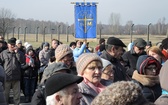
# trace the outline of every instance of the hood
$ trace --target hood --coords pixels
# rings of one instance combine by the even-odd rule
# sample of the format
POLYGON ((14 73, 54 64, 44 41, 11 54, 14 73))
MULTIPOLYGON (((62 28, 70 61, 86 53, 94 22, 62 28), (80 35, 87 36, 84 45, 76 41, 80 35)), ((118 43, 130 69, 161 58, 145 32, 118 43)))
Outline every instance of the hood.
POLYGON ((168 60, 167 60, 162 67, 159 75, 160 81, 160 82, 162 89, 166 90, 168 93, 168 85, 166 81, 168 80, 168 68, 167 70, 168 66, 168 60))
POLYGON ((161 67, 161 66, 160 62, 153 57, 148 55, 143 55, 139 56, 139 57, 137 61, 136 68, 137 69, 139 74, 144 74, 145 76, 145 67, 150 64, 155 63, 157 66, 156 75, 158 75, 160 71, 161 67))

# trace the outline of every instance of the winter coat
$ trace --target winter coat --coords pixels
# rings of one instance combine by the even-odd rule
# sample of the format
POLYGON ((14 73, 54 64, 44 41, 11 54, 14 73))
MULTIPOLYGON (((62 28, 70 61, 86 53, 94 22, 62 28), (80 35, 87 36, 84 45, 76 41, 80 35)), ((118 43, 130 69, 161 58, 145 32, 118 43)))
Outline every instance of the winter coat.
POLYGON ((35 93, 34 94, 31 101, 31 105, 46 105, 45 95, 45 91, 43 90, 45 90, 45 86, 43 85, 39 86, 39 87, 35 93))
POLYGON ((0 105, 7 105, 5 98, 4 90, 5 76, 4 70, 2 66, 0 66, 0 105))
POLYGON ((46 65, 48 65, 49 61, 49 51, 50 50, 46 51, 44 49, 40 51, 39 54, 39 58, 41 65, 41 66, 46 65))
POLYGON ((146 55, 146 52, 145 51, 141 54, 140 55, 136 54, 134 50, 133 51, 133 47, 130 51, 125 52, 122 56, 123 59, 126 64, 125 67, 127 70, 126 71, 129 76, 132 77, 132 75, 134 71, 135 69, 136 71, 136 64, 139 57, 139 56, 144 55, 146 55))
POLYGON ((167 92, 167 94, 165 94, 165 93, 160 96, 155 102, 155 104, 160 105, 168 105, 168 85, 166 81, 168 80, 168 68, 167 70, 168 66, 168 60, 167 60, 162 67, 159 75, 161 87, 163 90, 167 92))
MULTIPOLYGON (((139 82, 135 80, 132 80, 136 83, 137 83, 141 86, 144 97, 150 102, 155 102, 155 101, 161 94, 161 89, 160 84, 157 84, 151 87, 149 86, 144 86, 139 82)), ((150 84, 150 83, 149 82, 149 84, 150 84)))
MULTIPOLYGON (((144 96, 147 100, 151 102, 155 102, 155 101, 161 94, 161 87, 159 83, 158 82, 159 79, 157 75, 159 74, 161 67, 161 66, 160 62, 153 57, 148 55, 143 55, 139 57, 137 61, 136 68, 139 74, 141 74, 142 76, 141 80, 142 79, 146 78, 148 77, 142 75, 145 75, 147 75, 145 71, 146 70, 145 68, 149 65, 154 63, 155 65, 156 63, 156 76, 155 76, 151 75, 151 77, 153 76, 155 78, 156 77, 156 81, 151 81, 157 83, 153 86, 151 86, 149 85, 153 83, 149 83, 151 82, 150 80, 146 86, 142 85, 143 84, 141 81, 141 84, 138 80, 137 83, 139 83, 142 88, 144 96)), ((148 79, 152 79, 150 78, 148 78, 148 79)), ((152 80, 154 80, 153 78, 152 80)))
POLYGON ((2 62, 2 65, 5 71, 6 76, 6 80, 8 81, 13 80, 20 80, 21 76, 21 64, 24 64, 25 60, 24 54, 23 56, 22 54, 19 50, 17 53, 13 52, 10 52, 8 48, 6 51, 5 49, 2 53, 1 51, 0 58, 2 62))
POLYGON ((26 54, 25 53, 26 59, 26 61, 25 65, 22 66, 23 71, 23 75, 24 77, 33 78, 37 77, 38 71, 39 66, 40 66, 38 58, 34 55, 32 56, 31 57, 26 54), (31 67, 29 64, 29 63, 33 63, 35 66, 36 67, 31 67))
MULTIPOLYGON (((86 44, 81 44, 83 45, 79 48, 76 47, 73 51, 74 62, 75 61, 76 62, 79 56, 84 53, 84 52, 86 48, 86 44)), ((88 50, 85 52, 90 52, 88 50)))
POLYGON ((107 51, 103 51, 101 56, 100 57, 105 59, 109 61, 113 64, 114 76, 114 82, 125 80, 126 80, 126 73, 125 69, 121 64, 118 59, 115 58, 110 55, 107 51))
POLYGON ((78 84, 79 90, 82 94, 82 97, 80 101, 80 105, 90 105, 93 100, 98 94, 98 93, 91 88, 87 85, 86 85, 84 81, 82 81, 82 82, 78 84))
POLYGON ((1 81, 0 83, 0 105, 7 105, 5 98, 3 85, 1 81))

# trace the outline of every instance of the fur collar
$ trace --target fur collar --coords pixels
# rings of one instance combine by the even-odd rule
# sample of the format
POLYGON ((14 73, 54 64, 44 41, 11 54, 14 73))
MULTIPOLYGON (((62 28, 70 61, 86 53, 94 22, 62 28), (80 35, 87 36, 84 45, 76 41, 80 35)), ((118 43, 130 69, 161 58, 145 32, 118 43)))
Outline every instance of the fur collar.
POLYGON ((150 86, 151 87, 157 84, 159 84, 159 76, 143 75, 139 74, 137 70, 135 70, 133 74, 132 79, 134 79, 139 82, 144 86, 150 86))

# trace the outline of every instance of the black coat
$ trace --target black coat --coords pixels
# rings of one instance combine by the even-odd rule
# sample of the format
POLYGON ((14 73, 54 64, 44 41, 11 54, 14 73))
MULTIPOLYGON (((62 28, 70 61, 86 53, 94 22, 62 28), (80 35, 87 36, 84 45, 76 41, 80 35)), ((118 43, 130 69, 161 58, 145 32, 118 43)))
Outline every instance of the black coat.
POLYGON ((44 91, 45 93, 44 89, 45 91, 45 87, 43 85, 41 86, 40 86, 36 92, 34 94, 31 101, 31 105, 46 105, 45 95, 44 91))
POLYGON ((107 51, 103 51, 102 55, 100 57, 110 61, 111 62, 113 66, 113 70, 115 71, 114 76, 114 82, 119 81, 126 80, 126 73, 125 69, 121 64, 118 59, 115 58, 110 55, 107 51))
POLYGON ((126 52, 122 55, 123 61, 124 59, 126 71, 129 76, 132 77, 133 73, 136 69, 136 64, 139 57, 139 56, 144 55, 146 55, 146 52, 144 52, 141 54, 140 55, 136 54, 134 50, 132 48, 131 50, 126 52))
POLYGON ((2 82, 0 82, 0 105, 7 105, 5 98, 3 86, 2 82))

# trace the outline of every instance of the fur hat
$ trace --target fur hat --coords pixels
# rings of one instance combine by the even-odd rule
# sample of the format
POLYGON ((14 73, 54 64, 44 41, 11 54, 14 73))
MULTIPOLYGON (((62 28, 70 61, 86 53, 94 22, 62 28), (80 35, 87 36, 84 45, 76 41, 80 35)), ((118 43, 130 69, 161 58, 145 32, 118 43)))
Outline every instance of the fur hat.
POLYGON ((144 97, 143 96, 141 87, 136 83, 135 83, 131 81, 119 81, 121 82, 116 82, 112 84, 105 88, 105 90, 98 94, 98 96, 93 100, 91 105, 145 105, 143 104, 149 105, 151 104, 145 104, 148 103, 144 97))
POLYGON ((153 57, 148 55, 141 55, 138 59, 137 61, 136 68, 138 71, 138 73, 143 74, 145 74, 145 67, 149 66, 148 65, 153 63, 156 64, 157 70, 156 71, 156 75, 158 75, 160 71, 161 67, 161 66, 160 62, 153 57))
POLYGON ((96 60, 101 62, 102 64, 102 60, 101 59, 97 54, 93 53, 83 53, 82 56, 81 54, 77 60, 76 65, 78 74, 82 75, 83 70, 87 67, 87 65, 93 61, 95 61, 96 60))
POLYGON ((56 49, 55 52, 56 61, 58 62, 59 61, 64 57, 69 54, 72 54, 72 50, 70 48, 67 44, 63 44, 59 45, 56 49))
POLYGON ((47 79, 45 87, 45 96, 49 96, 61 90, 62 89, 63 89, 72 84, 76 83, 80 83, 83 79, 83 77, 77 76, 72 74, 62 73, 58 73, 51 76, 51 77, 47 79))

